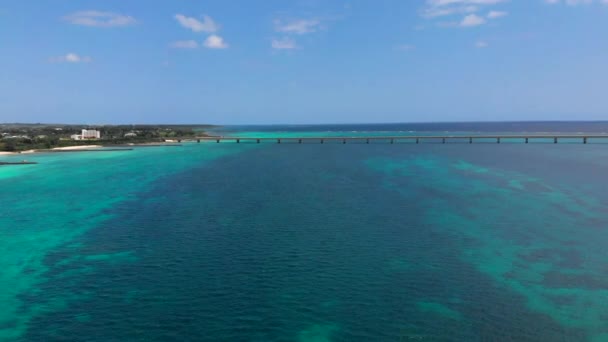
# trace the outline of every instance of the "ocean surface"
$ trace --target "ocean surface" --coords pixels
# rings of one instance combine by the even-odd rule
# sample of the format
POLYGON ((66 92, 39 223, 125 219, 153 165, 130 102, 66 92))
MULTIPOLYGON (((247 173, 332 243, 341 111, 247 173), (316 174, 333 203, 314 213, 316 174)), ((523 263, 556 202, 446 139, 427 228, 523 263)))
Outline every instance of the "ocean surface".
MULTIPOLYGON (((563 143, 387 144, 292 144, 187 143, 176 147, 141 147, 131 151, 0 156, 0 161, 28 159, 40 164, 21 166, 0 166, 0 341, 519 341, 608 341, 608 144, 563 143)), ((495 123, 489 124, 278 126, 226 127, 214 129, 214 134, 245 136, 288 136, 402 134, 493 132, 608 133, 608 123, 495 123)))

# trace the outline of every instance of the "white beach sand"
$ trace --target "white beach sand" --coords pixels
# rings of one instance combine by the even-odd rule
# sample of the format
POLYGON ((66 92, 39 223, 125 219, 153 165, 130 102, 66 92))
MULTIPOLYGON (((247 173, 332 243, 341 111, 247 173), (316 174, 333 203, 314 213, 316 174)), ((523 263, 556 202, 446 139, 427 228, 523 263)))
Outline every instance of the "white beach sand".
MULTIPOLYGON (((83 145, 81 146, 75 146, 63 147, 53 148, 53 150, 78 150, 82 149, 99 148, 103 146, 97 145, 83 145)), ((44 150, 37 150, 31 149, 33 150, 27 150, 19 152, 12 152, 0 151, 0 156, 9 156, 13 155, 30 154, 35 153, 44 152, 44 150)))
POLYGON ((14 155, 25 154, 29 154, 37 152, 37 150, 24 150, 26 151, 16 152, 10 152, 0 151, 0 156, 5 155, 14 155))
POLYGON ((97 145, 82 145, 80 146, 73 146, 63 147, 53 148, 53 150, 77 150, 82 149, 99 148, 103 146, 97 145))

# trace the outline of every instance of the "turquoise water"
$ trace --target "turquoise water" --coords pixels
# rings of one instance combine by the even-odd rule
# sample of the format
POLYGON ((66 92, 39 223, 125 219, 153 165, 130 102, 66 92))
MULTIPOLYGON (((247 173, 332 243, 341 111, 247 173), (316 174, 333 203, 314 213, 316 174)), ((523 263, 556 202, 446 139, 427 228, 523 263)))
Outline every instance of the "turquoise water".
POLYGON ((608 182, 608 151, 603 145, 547 144, 427 144, 423 145, 391 144, 275 144, 193 143, 178 147, 143 148, 122 152, 27 155, 41 164, 0 168, 0 341, 401 341, 608 341, 608 249, 608 182))

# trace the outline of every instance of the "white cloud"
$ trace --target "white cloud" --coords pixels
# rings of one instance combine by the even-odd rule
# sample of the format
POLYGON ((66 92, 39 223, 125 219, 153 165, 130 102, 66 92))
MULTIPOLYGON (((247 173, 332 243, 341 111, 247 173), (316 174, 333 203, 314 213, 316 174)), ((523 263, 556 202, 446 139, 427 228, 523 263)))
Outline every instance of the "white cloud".
MULTIPOLYGON (((195 32, 203 32, 211 34, 204 40, 203 45, 204 47, 212 49, 225 49, 229 47, 222 37, 214 33, 220 30, 219 24, 218 26, 211 17, 207 15, 203 15, 203 20, 199 21, 198 19, 180 14, 176 14, 174 17, 180 25, 195 32)), ((185 41, 180 41, 174 42, 171 46, 175 48, 195 49, 199 47, 199 44, 193 40, 187 40, 185 41)))
POLYGON ((298 47, 295 40, 288 37, 284 37, 286 38, 278 39, 272 39, 271 45, 273 49, 284 50, 295 49, 299 48, 298 47))
POLYGON ((196 41, 192 40, 188 40, 184 41, 177 41, 170 44, 170 45, 173 48, 184 49, 195 49, 199 47, 198 43, 196 41))
POLYGON ((508 12, 502 11, 490 11, 487 16, 489 19, 493 19, 503 17, 508 15, 508 12))
POLYGON ((561 4, 561 3, 565 4, 569 6, 586 5, 595 3, 599 3, 604 5, 608 5, 608 0, 557 0, 544 0, 545 3, 553 5, 556 4, 561 4))
POLYGON ((483 41, 478 41, 475 43, 475 47, 478 48, 485 48, 489 46, 489 44, 487 42, 483 41))
POLYGON ((480 9, 476 6, 457 6, 455 7, 429 7, 423 11, 423 16, 427 18, 432 18, 439 17, 448 16, 456 14, 473 13, 478 11, 480 9))
POLYGON ((279 20, 274 21, 276 31, 285 33, 294 34, 305 34, 315 32, 321 28, 321 24, 320 20, 316 19, 299 19, 295 20, 291 20, 286 22, 279 20))
POLYGON ((96 11, 91 10, 89 11, 82 11, 74 13, 64 17, 63 19, 72 24, 85 26, 98 27, 114 27, 127 26, 136 23, 136 21, 133 17, 116 13, 96 11))
POLYGON ((565 2, 567 5, 574 6, 581 4, 589 4, 593 2, 593 0, 565 0, 565 2))
POLYGON ((506 0, 426 0, 426 6, 422 11, 422 17, 431 18, 454 15, 457 14, 466 14, 475 13, 479 11, 481 7, 499 4, 508 1, 506 0))
POLYGON ((92 62, 92 58, 87 56, 81 56, 77 54, 73 53, 68 53, 68 54, 61 56, 53 57, 49 60, 52 62, 59 63, 87 63, 92 62))
POLYGON ((427 0, 427 4, 433 6, 443 6, 459 4, 472 5, 491 5, 501 3, 506 1, 508 0, 427 0))
POLYGON ((229 47, 229 46, 223 39, 223 38, 217 35, 210 35, 204 42, 204 46, 211 49, 225 49, 229 47))
POLYGON ((195 18, 186 16, 181 14, 177 14, 173 17, 179 22, 180 25, 193 31, 194 32, 200 32, 213 33, 218 31, 219 27, 213 20, 210 16, 204 15, 202 22, 195 18))
POLYGON ((466 16, 465 16, 460 23, 461 28, 462 27, 472 27, 481 25, 485 23, 485 19, 475 14, 471 14, 466 16))

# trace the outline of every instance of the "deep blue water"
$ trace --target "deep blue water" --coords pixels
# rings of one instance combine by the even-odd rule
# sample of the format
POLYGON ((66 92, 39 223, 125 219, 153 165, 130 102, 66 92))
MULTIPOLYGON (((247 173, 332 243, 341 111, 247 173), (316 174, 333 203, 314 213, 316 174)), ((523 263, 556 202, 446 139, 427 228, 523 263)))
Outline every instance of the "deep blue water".
MULTIPOLYGON (((34 156, 41 164, 16 171, 0 168, 0 203, 0 219, 2 280, 6 285, 0 296, 6 310, 0 317, 0 340, 19 341, 608 341, 608 272, 608 184, 608 149, 603 144, 450 144, 444 145, 370 144, 191 144, 183 146, 94 155, 34 156)), ((484 127, 441 126, 450 131, 513 131, 513 125, 484 127)), ((341 126, 343 131, 410 130, 404 126, 341 126)), ((542 126, 544 131, 574 132, 589 124, 553 124, 542 126)), ((275 131, 311 132, 311 128, 275 127, 275 131)), ((599 124, 583 131, 602 132, 606 124, 599 124)), ((248 130, 272 132, 270 128, 255 127, 248 130)), ((538 125, 517 128, 536 132, 538 125)))
POLYGON ((576 133, 580 132, 593 133, 608 133, 608 121, 592 122, 551 122, 544 121, 540 122, 471 122, 449 123, 388 123, 366 124, 334 124, 312 125, 262 125, 217 127, 218 132, 239 132, 248 131, 271 132, 393 132, 475 132, 479 133, 498 132, 539 133, 543 132, 560 133, 576 133))

